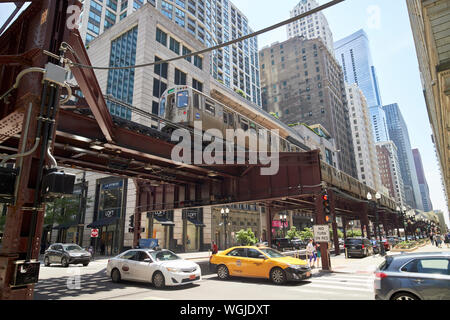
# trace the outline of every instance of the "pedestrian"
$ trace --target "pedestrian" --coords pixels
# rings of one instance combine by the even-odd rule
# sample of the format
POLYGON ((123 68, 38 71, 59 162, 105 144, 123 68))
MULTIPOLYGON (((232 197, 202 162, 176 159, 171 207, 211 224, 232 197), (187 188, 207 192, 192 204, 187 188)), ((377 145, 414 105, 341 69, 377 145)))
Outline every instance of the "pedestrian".
POLYGON ((441 248, 442 240, 441 241, 441 236, 442 235, 438 234, 436 236, 436 244, 438 248, 441 248))
POLYGON ((433 233, 430 233, 430 237, 431 245, 433 245, 434 244, 433 233))
POLYGON ((320 266, 321 258, 320 243, 316 243, 315 249, 317 258, 317 267, 319 268, 320 266))
POLYGON ((449 247, 450 249, 450 232, 448 232, 445 236, 444 244, 445 243, 448 249, 449 247))
POLYGON ((438 246, 437 240, 437 236, 439 235, 435 234, 434 233, 433 238, 434 243, 432 243, 436 246, 438 246))
POLYGON ((214 242, 216 241, 212 241, 212 248, 211 246, 212 250, 212 254, 214 255, 218 253, 218 247, 216 243, 214 242))
MULTIPOLYGON (((312 264, 312 259, 317 259, 316 258, 314 251, 315 249, 313 244, 313 240, 311 239, 310 239, 308 244, 306 248, 307 258, 309 261, 309 266, 312 268, 314 268, 314 264, 312 264)), ((314 261, 315 264, 315 260, 314 261)))

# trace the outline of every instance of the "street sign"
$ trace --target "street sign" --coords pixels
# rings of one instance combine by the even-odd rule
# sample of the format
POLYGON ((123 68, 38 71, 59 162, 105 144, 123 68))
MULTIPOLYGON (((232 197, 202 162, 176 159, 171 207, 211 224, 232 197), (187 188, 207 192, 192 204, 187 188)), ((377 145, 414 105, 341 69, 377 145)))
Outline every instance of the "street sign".
POLYGON ((327 225, 315 225, 313 228, 314 237, 314 241, 317 242, 329 242, 330 240, 329 226, 327 225))
POLYGON ((97 229, 92 229, 91 232, 91 237, 93 238, 97 238, 99 233, 99 230, 97 229))

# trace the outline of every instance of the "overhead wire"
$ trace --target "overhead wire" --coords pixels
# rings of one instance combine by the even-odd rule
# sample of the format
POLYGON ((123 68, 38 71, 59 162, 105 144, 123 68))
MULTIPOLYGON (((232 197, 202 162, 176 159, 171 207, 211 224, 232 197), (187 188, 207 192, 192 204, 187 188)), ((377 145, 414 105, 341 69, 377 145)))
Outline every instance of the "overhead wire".
MULTIPOLYGON (((107 70, 133 69, 152 66, 166 63, 199 55, 225 47, 229 46, 236 43, 249 39, 276 29, 285 25, 289 24, 323 10, 345 1, 346 0, 332 0, 332 1, 312 9, 308 11, 286 20, 276 24, 252 33, 236 39, 211 47, 202 50, 179 56, 165 60, 161 60, 149 63, 131 66, 104 67, 87 65, 82 64, 74 62, 69 62, 70 67, 89 68, 87 69, 107 70)), ((67 43, 63 43, 64 46, 76 56, 75 51, 67 43)))

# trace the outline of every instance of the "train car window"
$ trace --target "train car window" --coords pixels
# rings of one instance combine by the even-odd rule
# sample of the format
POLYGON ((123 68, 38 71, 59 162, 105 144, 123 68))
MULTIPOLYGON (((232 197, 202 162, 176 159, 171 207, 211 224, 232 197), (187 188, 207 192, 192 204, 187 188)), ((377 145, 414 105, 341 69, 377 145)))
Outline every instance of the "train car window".
POLYGON ((180 108, 185 108, 188 106, 189 94, 187 90, 186 91, 182 91, 177 94, 177 107, 180 108))
POLYGON ((249 129, 249 125, 247 120, 241 118, 241 128, 245 131, 247 131, 249 129))
POLYGON ((193 95, 193 104, 194 108, 199 109, 200 109, 200 98, 199 94, 194 92, 193 95))
POLYGON ((229 125, 234 127, 234 115, 235 114, 231 113, 229 115, 229 125))
POLYGON ((165 114, 165 106, 166 100, 167 99, 163 98, 160 103, 160 109, 159 114, 162 118, 165 114))
POLYGON ((215 108, 214 104, 208 101, 206 101, 205 104, 205 111, 210 114, 214 116, 215 116, 215 108))

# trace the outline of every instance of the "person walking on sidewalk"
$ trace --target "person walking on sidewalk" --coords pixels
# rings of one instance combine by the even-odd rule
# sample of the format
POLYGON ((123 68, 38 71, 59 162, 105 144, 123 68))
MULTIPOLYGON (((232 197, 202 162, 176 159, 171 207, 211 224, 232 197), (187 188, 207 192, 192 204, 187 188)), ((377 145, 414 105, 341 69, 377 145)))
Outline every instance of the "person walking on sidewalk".
POLYGON ((309 258, 309 266, 312 268, 314 268, 314 265, 316 260, 315 249, 313 244, 313 240, 311 239, 310 239, 308 244, 306 248, 307 258, 308 260, 309 258), (314 263, 312 265, 312 259, 314 259, 314 263))
POLYGON ((434 242, 433 233, 430 233, 430 237, 431 245, 434 245, 434 242))
POLYGON ((316 243, 315 248, 317 259, 317 267, 320 268, 321 257, 320 244, 321 243, 316 243))
POLYGON ((436 236, 436 244, 438 248, 441 248, 442 240, 441 241, 441 236, 442 235, 438 234, 436 236))
POLYGON ((212 243, 212 254, 214 255, 218 253, 218 247, 216 243, 215 242, 214 240, 212 243))
POLYGON ((446 243, 447 248, 450 248, 450 232, 447 232, 445 235, 444 240, 445 245, 446 243))

